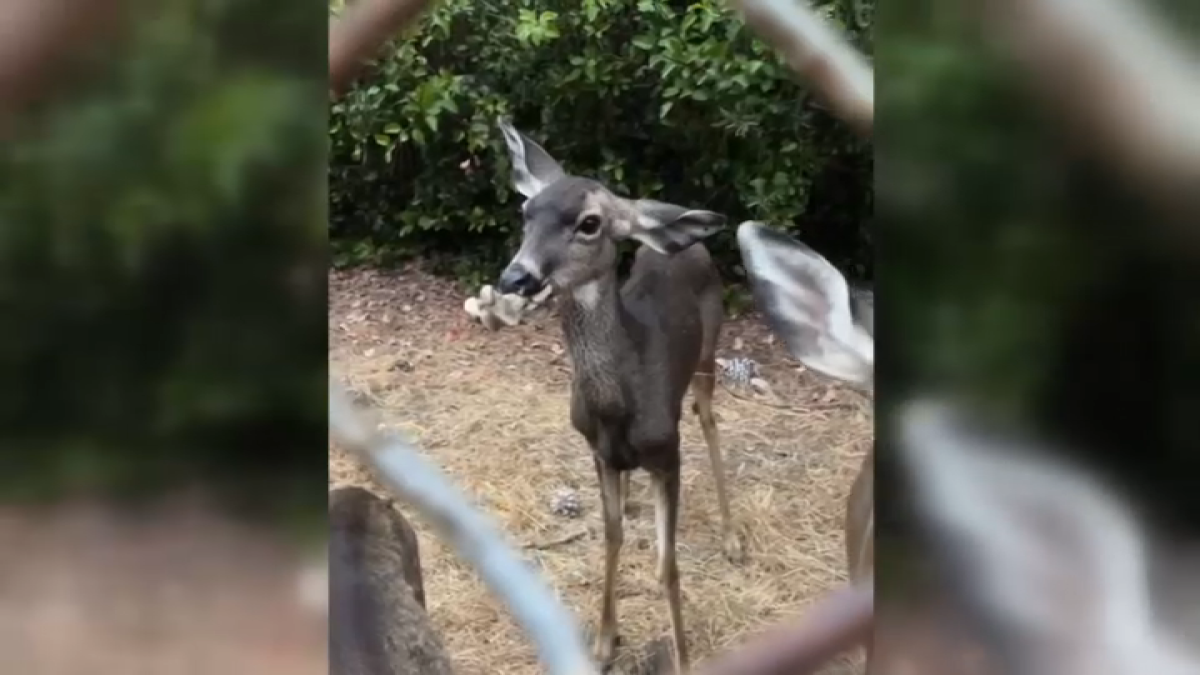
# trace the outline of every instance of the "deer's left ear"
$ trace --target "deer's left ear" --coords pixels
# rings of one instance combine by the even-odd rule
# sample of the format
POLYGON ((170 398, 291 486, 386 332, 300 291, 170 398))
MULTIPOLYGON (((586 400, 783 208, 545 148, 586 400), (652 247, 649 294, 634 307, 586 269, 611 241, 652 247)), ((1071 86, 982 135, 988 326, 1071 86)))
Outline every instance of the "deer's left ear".
POLYGON ((500 119, 497 123, 504 137, 509 153, 512 169, 512 181, 514 189, 527 198, 532 198, 546 187, 564 176, 565 172, 559 163, 540 145, 520 132, 505 120, 500 119))
POLYGON ((738 241, 743 264, 752 287, 756 304, 776 334, 783 339, 790 353, 807 366, 826 375, 863 386, 870 385, 874 375, 873 295, 868 293, 852 293, 845 276, 822 256, 798 240, 755 221, 747 221, 738 227, 738 241))
POLYGON ((616 233, 619 238, 632 238, 662 254, 674 254, 721 230, 726 225, 726 217, 712 211, 692 209, 653 200, 638 200, 632 203, 637 217, 628 224, 627 231, 616 233))

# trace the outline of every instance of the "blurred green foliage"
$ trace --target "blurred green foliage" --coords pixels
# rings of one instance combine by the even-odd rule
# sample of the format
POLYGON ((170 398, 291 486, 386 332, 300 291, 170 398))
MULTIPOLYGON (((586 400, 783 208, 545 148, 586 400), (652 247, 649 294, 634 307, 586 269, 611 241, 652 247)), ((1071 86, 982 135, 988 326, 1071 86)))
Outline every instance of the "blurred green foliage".
MULTIPOLYGON (((493 276, 519 235, 518 199, 509 186, 507 153, 494 121, 502 115, 544 145, 570 172, 596 177, 626 196, 647 196, 726 213, 734 224, 751 217, 793 230, 854 276, 871 276, 870 238, 866 228, 872 209, 872 157, 870 148, 822 108, 768 47, 753 35, 721 0, 656 2, 651 0, 522 0, 512 3, 443 0, 415 33, 391 46, 357 87, 331 108, 330 229, 340 263, 419 254, 455 253, 458 274, 480 279, 493 276)), ((823 16, 848 35, 862 52, 870 54, 874 0, 835 0, 817 3, 823 16)), ((732 227, 709 243, 726 269, 737 260, 732 227)))
POLYGON ((323 9, 263 0, 168 0, 132 20, 124 39, 98 46, 75 75, 26 117, 19 141, 9 144, 0 160, 0 289, 8 320, 0 336, 0 370, 7 385, 0 407, 0 501, 52 500, 69 495, 149 496, 177 486, 214 486, 232 505, 318 516, 325 510, 325 331, 326 192, 324 187, 327 17, 323 9))
POLYGON ((878 487, 881 588, 887 588, 905 559, 892 553, 907 537, 907 492, 894 464, 894 411, 914 394, 947 394, 995 421, 1033 431, 1056 442, 1126 488, 1169 527, 1200 531, 1200 498, 1192 479, 1200 469, 1200 426, 1194 422, 1200 395, 1200 273, 1197 250, 1163 238, 1162 215, 1134 197, 1087 147, 1067 141, 1064 125, 1024 90, 1025 76, 996 55, 981 39, 982 23, 950 0, 907 0, 882 6, 876 50, 879 117, 876 131, 880 310, 877 370, 880 435, 878 487))

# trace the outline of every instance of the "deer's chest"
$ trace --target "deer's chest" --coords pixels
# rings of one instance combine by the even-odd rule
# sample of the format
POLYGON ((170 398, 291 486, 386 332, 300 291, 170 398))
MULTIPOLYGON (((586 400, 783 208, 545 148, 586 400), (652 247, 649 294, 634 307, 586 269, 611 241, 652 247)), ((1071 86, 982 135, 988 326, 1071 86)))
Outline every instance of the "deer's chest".
POLYGON ((594 453, 603 461, 617 470, 626 471, 638 468, 649 468, 665 450, 677 445, 679 412, 678 405, 672 406, 662 386, 631 382, 605 373, 592 377, 577 377, 574 381, 571 409, 572 425, 588 442, 594 453))

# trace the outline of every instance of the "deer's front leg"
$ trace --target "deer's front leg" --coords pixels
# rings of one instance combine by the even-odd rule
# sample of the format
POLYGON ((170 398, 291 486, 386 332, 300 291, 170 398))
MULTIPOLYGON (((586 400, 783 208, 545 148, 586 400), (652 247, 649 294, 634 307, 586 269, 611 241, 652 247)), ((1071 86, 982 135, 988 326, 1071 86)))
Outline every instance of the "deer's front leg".
POLYGON ((617 642, 616 583, 620 551, 623 541, 623 521, 622 474, 596 457, 595 462, 600 485, 605 537, 605 569, 601 615, 599 628, 596 634, 594 648, 596 659, 603 665, 610 664, 615 655, 617 642))
POLYGON ((681 590, 676 558, 676 537, 680 492, 680 473, 677 467, 675 470, 652 474, 655 497, 656 537, 658 545, 658 576, 668 603, 676 658, 676 673, 683 673, 689 668, 685 634, 683 626, 681 590))

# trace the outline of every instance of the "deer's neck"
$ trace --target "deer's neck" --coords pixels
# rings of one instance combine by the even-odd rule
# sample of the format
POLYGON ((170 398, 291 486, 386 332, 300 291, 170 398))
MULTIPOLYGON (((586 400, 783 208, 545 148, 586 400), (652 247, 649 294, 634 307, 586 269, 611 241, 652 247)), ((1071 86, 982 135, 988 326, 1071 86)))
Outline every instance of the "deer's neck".
POLYGON ((616 384, 623 362, 632 356, 632 346, 623 324, 618 282, 615 271, 603 277, 572 289, 565 297, 561 310, 563 333, 573 362, 576 379, 602 386, 612 386, 616 384))

